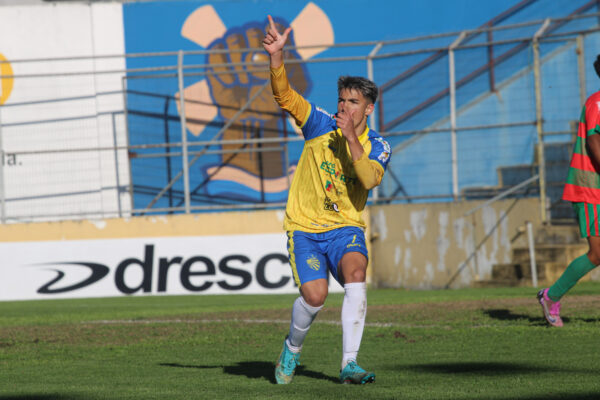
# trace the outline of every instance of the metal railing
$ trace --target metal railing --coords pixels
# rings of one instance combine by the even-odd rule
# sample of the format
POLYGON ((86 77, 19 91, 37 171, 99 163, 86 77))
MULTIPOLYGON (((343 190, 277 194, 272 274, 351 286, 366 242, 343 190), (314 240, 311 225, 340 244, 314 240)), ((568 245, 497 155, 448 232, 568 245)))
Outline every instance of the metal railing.
MULTIPOLYGON (((106 216, 120 216, 213 210, 278 208, 283 206, 290 179, 290 169, 298 158, 302 140, 282 116, 254 105, 268 85, 266 81, 253 88, 252 95, 239 104, 221 104, 210 96, 200 99, 186 95, 186 84, 232 74, 235 68, 245 68, 245 73, 263 76, 269 71, 265 62, 214 63, 210 62, 187 64, 185 60, 232 52, 259 53, 261 48, 105 55, 100 59, 122 60, 124 66, 104 69, 93 68, 49 73, 35 72, 17 73, 2 78, 34 82, 38 79, 65 81, 105 76, 118 82, 122 89, 99 90, 91 94, 37 98, 0 105, 0 187, 0 217, 3 222, 106 216), (225 189, 215 194, 208 188, 214 181, 208 167, 241 169, 230 160, 245 154, 255 160, 258 172, 244 174, 256 178, 259 188, 250 195, 237 196, 234 189, 225 189), (23 116, 26 109, 46 110, 98 100, 111 97, 115 109, 50 117, 23 116), (90 168, 90 174, 103 176, 74 182, 67 175, 54 186, 42 180, 53 181, 52 170, 62 162, 52 158, 62 156, 77 168, 90 168), (265 159, 277 153, 283 187, 276 198, 263 189, 272 177, 263 173, 269 166, 265 159), (243 133, 250 113, 264 116, 264 120, 275 121, 269 126, 261 125, 254 136, 234 138, 224 136, 231 128, 243 133), (75 124, 95 132, 101 145, 77 140, 77 134, 55 128, 61 124, 75 124), (153 58, 175 58, 173 63, 158 67, 126 68, 125 60, 153 58), (22 135, 49 128, 64 138, 40 142, 18 139, 22 135), (23 174, 5 161, 11 157, 40 165, 23 174), (217 115, 210 120, 185 114, 197 106, 213 108, 217 115), (191 140, 189 124, 204 125, 206 140, 191 140), (89 208, 81 207, 87 198, 82 192, 98 194, 89 208), (97 169, 79 159, 94 155, 97 169), (112 128, 98 129, 112 118, 112 128), (57 205, 43 206, 49 199, 56 199, 57 205), (112 177, 101 175, 109 165, 112 177), (229 110, 230 117, 222 118, 223 110, 229 110), (97 128, 89 128, 86 121, 92 121, 97 128), (74 203, 61 206, 70 197, 74 203)), ((536 153, 523 154, 517 162, 537 166, 542 220, 547 221, 545 162, 544 147, 545 137, 569 131, 548 126, 542 104, 551 104, 553 98, 543 93, 544 65, 565 59, 565 65, 577 64, 577 103, 583 102, 586 96, 585 59, 586 38, 597 35, 599 13, 580 15, 580 11, 569 17, 498 26, 489 23, 477 29, 396 40, 332 44, 328 48, 344 51, 344 55, 310 59, 288 58, 285 65, 302 69, 318 68, 318 72, 306 77, 315 89, 337 75, 340 65, 366 75, 380 85, 385 93, 370 120, 371 128, 379 131, 393 146, 393 156, 383 186, 370 197, 371 202, 433 201, 465 199, 470 186, 497 186, 497 191, 505 190, 504 185, 489 178, 464 183, 464 178, 473 172, 461 167, 471 157, 461 140, 463 135, 477 135, 482 138, 504 132, 526 132, 536 153), (524 118, 508 113, 505 121, 481 123, 482 117, 472 111, 504 92, 510 93, 515 82, 530 78, 534 81, 533 90, 517 92, 521 98, 533 97, 535 105, 524 118), (411 149, 426 139, 449 144, 447 149, 441 147, 424 162, 430 163, 442 158, 447 159, 440 169, 451 172, 446 177, 422 183, 416 162, 407 169, 403 161, 418 152, 411 149), (418 87, 427 68, 437 68, 432 75, 447 74, 447 83, 432 87, 433 96, 414 96, 388 91, 414 81, 402 90, 418 87), (515 62, 500 75, 501 62, 525 53, 525 62, 515 62), (491 57, 483 68, 468 61, 478 57, 481 48, 491 57), (400 117, 390 117, 397 103, 411 102, 400 117), (559 32, 559 28, 568 28, 571 21, 590 21, 588 26, 559 32), (488 74, 486 84, 470 88, 484 73, 488 74), (430 106, 448 100, 448 106, 432 112, 430 106), (492 34, 500 32, 515 36, 497 41, 492 34), (416 121, 421 110, 428 110, 428 121, 416 121), (564 56, 571 49, 576 49, 575 60, 564 56), (419 43, 434 40, 440 44, 424 46, 419 43), (522 29, 534 30, 532 35, 522 36, 522 29), (413 63, 415 55, 430 60, 413 63), (394 79, 390 71, 405 71, 394 79), (514 47, 500 54, 496 48, 514 47), (485 36, 485 42, 476 42, 479 36, 485 36), (527 130, 535 126, 535 135, 527 130)), ((87 56, 28 60, 10 60, 12 64, 45 65, 49 63, 84 62, 99 59, 87 56)), ((495 159, 495 170, 514 161, 512 156, 495 159)), ((503 151, 521 152, 520 144, 511 149, 510 142, 503 151)), ((498 149, 481 146, 478 151, 491 152, 498 149)), ((292 52, 301 48, 292 46, 288 50, 292 52)), ((60 173, 70 172, 65 166, 60 173)))

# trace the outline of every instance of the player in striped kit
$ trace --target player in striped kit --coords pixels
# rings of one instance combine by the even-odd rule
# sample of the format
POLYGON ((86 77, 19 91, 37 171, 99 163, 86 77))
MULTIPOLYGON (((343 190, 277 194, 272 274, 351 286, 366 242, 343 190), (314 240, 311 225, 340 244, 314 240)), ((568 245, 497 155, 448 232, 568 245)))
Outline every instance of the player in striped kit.
MULTIPOLYGON (((562 327, 563 322, 560 316, 561 298, 586 274, 600 264, 600 92, 596 92, 587 99, 581 114, 578 129, 577 139, 574 147, 567 179, 563 193, 563 200, 571 201, 579 222, 581 237, 587 238, 589 246, 588 252, 572 261, 562 275, 551 287, 543 289, 537 295, 547 321, 551 326, 562 327)), ((595 72, 600 78, 600 54, 594 63, 595 72)))
POLYGON ((269 15, 269 28, 262 45, 270 56, 271 81, 274 97, 278 104, 291 115, 302 130, 305 140, 303 151, 297 167, 289 193, 284 224, 288 237, 289 258, 293 274, 301 294, 294 303, 289 333, 285 340, 275 371, 276 381, 281 384, 290 383, 299 360, 303 342, 312 322, 323 305, 328 293, 327 275, 329 271, 335 279, 343 285, 345 292, 342 308, 343 351, 340 378, 341 383, 363 384, 375 381, 375 374, 366 371, 357 365, 356 361, 364 327, 366 312, 366 273, 368 257, 364 232, 365 224, 362 218, 369 190, 380 184, 391 153, 389 144, 367 126, 367 118, 373 111, 378 92, 377 86, 369 80, 358 77, 341 77, 338 81, 338 99, 337 114, 331 115, 305 99, 289 86, 283 62, 283 48, 291 31, 290 27, 280 34, 269 15))

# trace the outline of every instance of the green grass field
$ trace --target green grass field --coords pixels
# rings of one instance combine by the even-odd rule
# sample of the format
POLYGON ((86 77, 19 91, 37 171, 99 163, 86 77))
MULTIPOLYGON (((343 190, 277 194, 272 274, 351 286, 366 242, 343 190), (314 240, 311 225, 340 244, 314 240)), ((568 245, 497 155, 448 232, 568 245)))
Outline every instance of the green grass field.
POLYGON ((369 290, 367 322, 358 363, 377 374, 376 383, 363 386, 339 385, 338 378, 341 349, 341 328, 338 323, 342 298, 341 294, 331 294, 306 339, 299 370, 291 385, 274 385, 273 368, 288 327, 293 295, 133 297, 104 299, 0 302, 0 399, 72 400, 77 399, 452 399, 518 399, 543 400, 600 399, 600 283, 581 283, 563 301, 564 329, 547 327, 535 298, 535 290, 526 288, 478 289, 441 291, 369 290))

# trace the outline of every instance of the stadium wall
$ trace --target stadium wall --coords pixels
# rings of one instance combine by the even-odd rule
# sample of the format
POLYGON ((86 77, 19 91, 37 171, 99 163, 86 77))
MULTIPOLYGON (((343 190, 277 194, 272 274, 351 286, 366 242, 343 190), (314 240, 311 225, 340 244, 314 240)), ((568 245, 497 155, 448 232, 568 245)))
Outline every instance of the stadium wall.
POLYGON ((465 215, 483 203, 478 201, 449 203, 401 204, 371 207, 373 268, 372 283, 374 287, 385 287, 419 289, 468 287, 480 280, 490 280, 493 265, 511 263, 513 249, 517 247, 527 247, 526 235, 520 230, 528 220, 533 223, 534 231, 540 226, 539 198, 501 200, 482 207, 469 215, 465 215))
POLYGON ((79 148, 96 148, 126 144, 122 80, 125 68, 122 6, 116 3, 98 4, 71 4, 49 4, 0 7, 0 61, 4 61, 0 66, 0 148, 3 152, 1 167, 4 211, 16 220, 28 220, 37 215, 50 216, 88 215, 88 217, 117 215, 130 203, 128 191, 119 189, 129 185, 126 151, 68 151, 79 148), (117 57, 99 59, 94 57, 117 54, 117 57))
MULTIPOLYGON (((191 215, 151 216, 122 219, 71 221, 0 225, 0 251, 3 261, 0 267, 0 300, 10 300, 137 295, 221 294, 230 293, 292 293, 296 291, 287 258, 286 236, 282 230, 283 210, 268 211, 209 213, 191 215)), ((425 289, 444 287, 456 275, 450 287, 469 287, 478 280, 489 278, 493 264, 510 263, 513 247, 526 246, 525 237, 518 232, 527 219, 539 227, 539 199, 500 200, 467 216, 467 212, 482 202, 388 205, 370 206, 365 216, 371 223, 367 236, 370 240, 370 280, 374 287, 414 288, 425 289)), ((331 280, 329 290, 340 291, 340 286, 331 280)))

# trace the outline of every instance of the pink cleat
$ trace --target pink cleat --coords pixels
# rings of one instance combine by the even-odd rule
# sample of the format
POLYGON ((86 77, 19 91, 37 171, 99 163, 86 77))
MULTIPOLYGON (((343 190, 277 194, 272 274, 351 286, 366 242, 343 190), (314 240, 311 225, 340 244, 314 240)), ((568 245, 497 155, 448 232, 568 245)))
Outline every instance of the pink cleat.
POLYGON ((559 327, 563 327, 563 322, 560 316, 560 310, 561 306, 560 301, 553 301, 548 297, 547 293, 550 288, 546 288, 539 291, 537 295, 537 298, 542 307, 546 321, 552 326, 559 327))

